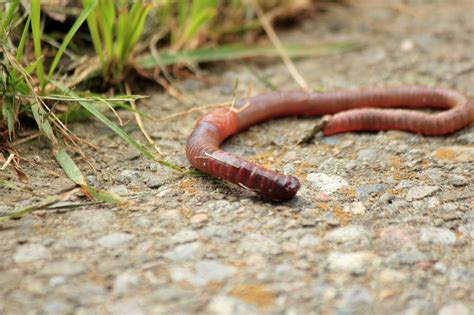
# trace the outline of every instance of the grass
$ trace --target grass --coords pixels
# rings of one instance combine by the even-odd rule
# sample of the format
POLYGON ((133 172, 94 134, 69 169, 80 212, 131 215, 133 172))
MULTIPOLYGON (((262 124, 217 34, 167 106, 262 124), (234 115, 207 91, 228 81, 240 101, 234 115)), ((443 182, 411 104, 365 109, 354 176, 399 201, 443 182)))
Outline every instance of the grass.
POLYGON ((123 79, 125 67, 134 47, 143 31, 143 28, 148 14, 152 7, 151 3, 145 3, 141 0, 134 1, 130 6, 124 1, 102 0, 82 0, 84 8, 93 8, 92 14, 87 14, 87 22, 92 43, 101 65, 103 79, 108 82, 116 83, 123 79))
MULTIPOLYGON (((31 0, 27 6, 18 0, 0 3, 0 131, 0 161, 3 152, 18 157, 15 149, 8 149, 16 138, 23 120, 33 118, 41 135, 49 141, 52 154, 68 178, 72 180, 86 196, 108 203, 123 204, 128 201, 114 194, 89 186, 80 168, 72 157, 72 152, 86 159, 81 149, 81 140, 67 128, 68 123, 93 117, 108 127, 124 141, 140 152, 144 157, 181 172, 185 170, 162 159, 159 153, 151 152, 148 147, 126 133, 120 126, 120 119, 114 108, 120 108, 134 112, 141 131, 147 136, 140 118, 150 119, 154 118, 136 109, 134 102, 145 96, 130 95, 126 79, 132 71, 142 72, 177 65, 189 65, 193 67, 204 62, 259 57, 278 57, 284 52, 288 58, 344 52, 355 48, 354 43, 321 44, 316 47, 300 46, 245 46, 234 42, 235 38, 261 29, 262 11, 259 17, 254 6, 243 0, 222 2, 215 0, 159 0, 147 1, 81 0, 82 7, 78 15, 74 17, 67 32, 59 33, 48 30, 48 19, 42 10, 39 0, 31 0), (105 97, 100 93, 105 87, 113 88, 115 96, 105 97), (87 87, 98 80, 103 83, 97 91, 88 91, 87 87), (90 53, 83 57, 77 47, 88 47, 90 53), (118 118, 118 125, 110 116, 110 112, 118 118), (51 42, 58 43, 53 47, 49 46, 51 42)), ((4 171, 14 158, 6 160, 0 171, 0 186, 14 190, 15 184, 1 177, 5 175, 4 171)), ((28 213, 31 209, 42 208, 65 197, 51 197, 39 202, 39 207, 30 208, 19 213, 28 213)))

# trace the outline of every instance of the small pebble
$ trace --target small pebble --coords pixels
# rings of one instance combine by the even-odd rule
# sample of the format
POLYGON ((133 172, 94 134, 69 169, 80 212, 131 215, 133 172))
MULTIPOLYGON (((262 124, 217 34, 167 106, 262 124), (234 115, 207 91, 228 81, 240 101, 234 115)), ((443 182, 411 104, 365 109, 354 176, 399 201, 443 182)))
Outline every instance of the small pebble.
POLYGON ((287 151, 283 157, 284 160, 291 161, 295 160, 297 157, 297 152, 295 151, 288 151, 288 153, 287 151))
POLYGON ((410 246, 406 246, 399 251, 392 254, 387 258, 387 262, 389 263, 396 264, 415 264, 424 261, 429 261, 430 257, 426 254, 419 251, 416 247, 410 246))
POLYGON ((214 315, 253 315, 258 313, 254 307, 241 301, 241 300, 232 297, 221 295, 219 295, 212 298, 207 307, 208 313, 214 315))
POLYGON ((377 194, 385 190, 386 190, 386 186, 383 184, 378 183, 380 184, 368 185, 362 185, 357 188, 357 198, 360 200, 366 200, 373 194, 377 194))
POLYGON ((272 139, 272 143, 278 146, 283 146, 287 140, 285 136, 279 135, 272 139))
POLYGON ((97 243, 102 246, 108 248, 117 248, 125 245, 131 240, 135 237, 134 236, 130 234, 117 232, 118 233, 113 233, 103 236, 96 240, 96 244, 97 243))
POLYGON ((363 239, 367 237, 369 233, 364 227, 355 225, 351 225, 339 228, 329 231, 324 238, 326 241, 335 242, 344 242, 363 239))
POLYGON ((414 43, 413 41, 409 39, 404 39, 406 40, 403 40, 400 46, 400 50, 403 52, 407 52, 412 51, 414 47, 414 43))
POLYGON ((48 249, 42 245, 36 244, 26 244, 19 247, 14 254, 13 259, 16 263, 25 263, 37 261, 46 259, 50 257, 50 253, 48 249))
POLYGON ((117 315, 145 315, 146 313, 138 303, 137 301, 131 300, 127 300, 123 301, 118 301, 110 302, 110 303, 106 305, 107 311, 108 309, 108 314, 117 315))
POLYGON ((323 137, 322 140, 325 144, 331 145, 335 145, 338 144, 339 140, 339 137, 335 136, 325 136, 327 137, 323 137))
POLYGON ((454 302, 450 302, 442 307, 438 313, 438 315, 467 315, 471 314, 468 308, 465 304, 461 302, 453 301, 454 302))
POLYGON ((432 227, 423 227, 420 231, 420 238, 422 242, 430 243, 434 244, 443 245, 451 245, 455 244, 456 240, 456 236, 454 233, 447 229, 432 227))
POLYGON ((458 139, 462 142, 464 143, 473 145, 474 143, 474 131, 473 133, 472 131, 465 134, 459 136, 458 139))
POLYGON ((445 175, 445 174, 441 169, 437 168, 429 168, 423 172, 430 180, 433 183, 438 183, 442 180, 445 175))
POLYGON ((176 246, 175 248, 165 253, 165 257, 173 261, 187 261, 192 260, 196 257, 199 250, 202 246, 200 242, 195 242, 193 243, 189 243, 176 246))
POLYGON ((189 220, 190 223, 194 225, 200 225, 206 223, 208 220, 208 215, 203 213, 199 214, 196 214, 192 216, 189 220))
POLYGON ((416 185, 416 182, 411 180, 407 180, 403 179, 405 180, 401 180, 397 186, 396 185, 395 189, 400 189, 414 187, 412 186, 416 185))
POLYGON ((216 261, 208 260, 204 260, 196 263, 194 271, 192 271, 186 268, 178 267, 172 268, 171 273, 171 277, 174 282, 186 282, 191 284, 195 286, 204 286, 211 282, 221 282, 230 277, 234 275, 237 271, 236 267, 225 265, 216 261))
POLYGON ((67 279, 65 276, 53 276, 55 277, 51 277, 49 281, 49 285, 52 287, 58 286, 63 284, 66 283, 67 279))
POLYGON ((191 290, 178 287, 170 286, 172 285, 168 285, 166 286, 160 287, 154 291, 154 298, 159 301, 162 302, 175 302, 181 299, 188 299, 192 297, 192 292, 191 290))
POLYGON ((311 234, 305 234, 299 241, 299 246, 302 247, 310 247, 319 245, 321 242, 321 240, 313 235, 311 234))
POLYGON ((416 298, 409 301, 409 305, 408 308, 401 314, 434 314, 435 312, 435 307, 433 302, 428 300, 426 300, 420 297, 421 298, 416 298))
POLYGON ((350 160, 347 162, 346 163, 344 167, 347 170, 353 170, 358 167, 358 162, 354 160, 350 160))
POLYGON ((322 173, 311 173, 306 177, 311 183, 314 188, 324 193, 330 194, 336 191, 341 188, 346 187, 349 185, 346 180, 339 176, 335 175, 329 175, 322 173))
POLYGON ((355 274, 364 274, 371 265, 378 264, 379 258, 371 252, 355 252, 347 253, 333 252, 328 255, 327 261, 329 269, 334 272, 345 272, 355 274))
POLYGON ((459 187, 466 186, 468 183, 465 177, 461 175, 460 175, 453 174, 448 177, 449 184, 450 184, 455 187, 459 187))
POLYGON ((212 240, 221 240, 228 241, 231 239, 232 235, 232 230, 226 226, 222 225, 210 225, 200 230, 200 235, 205 238, 212 240))
POLYGON ((382 284, 386 285, 390 285, 405 281, 408 277, 407 275, 400 271, 393 269, 389 269, 389 268, 381 271, 379 275, 378 279, 382 284))
POLYGON ((344 205, 343 208, 344 211, 350 213, 358 215, 365 214, 366 210, 366 208, 362 202, 352 202, 354 203, 344 205))
POLYGON ((125 272, 121 274, 116 277, 113 283, 113 292, 117 294, 123 294, 131 292, 136 290, 139 286, 140 281, 139 277, 135 272, 131 271, 125 271, 125 272))
POLYGON ((169 238, 172 243, 179 244, 187 243, 196 241, 198 238, 198 233, 192 230, 182 230, 169 238))
POLYGON ((324 302, 328 302, 334 299, 337 295, 337 291, 334 287, 327 284, 322 284, 324 285, 318 285, 314 286, 311 290, 311 293, 312 297, 318 301, 324 302))
POLYGON ((39 274, 43 275, 52 276, 75 276, 84 273, 87 269, 85 265, 81 263, 77 262, 71 262, 64 260, 59 261, 54 261, 47 264, 40 270, 39 274))
POLYGON ((317 192, 314 196, 314 200, 318 202, 326 202, 324 203, 331 201, 331 197, 327 194, 322 192, 317 192))
POLYGON ((42 310, 39 312, 42 314, 67 314, 72 313, 73 307, 73 306, 69 304, 65 301, 55 298, 49 298, 43 305, 42 310))
POLYGON ((129 181, 136 180, 140 177, 140 172, 126 169, 121 172, 120 175, 129 180, 129 181))
POLYGON ((208 282, 215 281, 219 282, 235 274, 237 271, 236 267, 226 265, 216 261, 208 260, 203 260, 196 263, 195 269, 198 276, 205 278, 208 282))
POLYGON ((280 252, 280 249, 277 243, 273 240, 258 233, 253 233, 245 236, 242 240, 240 244, 240 250, 247 252, 255 253, 270 254, 276 254, 280 252))
POLYGON ((441 262, 438 262, 433 265, 433 270, 434 270, 442 274, 445 274, 447 271, 448 270, 446 265, 441 262))
POLYGON ((126 186, 124 185, 116 185, 111 187, 107 190, 110 192, 116 194, 120 196, 124 196, 128 195, 129 192, 126 186))
POLYGON ((148 187, 152 189, 157 189, 163 186, 166 182, 166 180, 161 177, 156 176, 152 175, 148 174, 150 175, 145 175, 147 180, 146 183, 147 187, 148 187))
POLYGON ((342 305, 347 308, 356 308, 362 305, 372 303, 373 299, 371 295, 368 291, 368 290, 363 287, 359 286, 354 286, 356 287, 351 287, 346 290, 342 298, 342 305))
POLYGON ((409 189, 407 193, 406 198, 407 201, 411 201, 424 198, 429 196, 433 194, 435 192, 439 190, 439 186, 432 186, 425 185, 421 186, 416 186, 409 189))
POLYGON ((413 228, 401 226, 388 226, 380 231, 380 239, 386 242, 397 244, 408 244, 413 242, 416 236, 416 232, 413 228))
POLYGON ((357 160, 365 162, 373 162, 377 160, 378 156, 378 151, 374 149, 364 149, 359 151, 357 156, 357 160))
POLYGON ((378 200, 379 203, 385 204, 389 203, 390 205, 395 198, 395 196, 389 193, 383 193, 378 200))

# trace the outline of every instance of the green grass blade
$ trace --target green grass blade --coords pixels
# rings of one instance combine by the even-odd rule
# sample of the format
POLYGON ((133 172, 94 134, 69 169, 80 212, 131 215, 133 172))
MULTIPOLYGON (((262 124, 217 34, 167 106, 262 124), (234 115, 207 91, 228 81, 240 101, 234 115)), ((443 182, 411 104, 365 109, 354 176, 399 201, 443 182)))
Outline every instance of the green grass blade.
POLYGON ((64 149, 65 148, 61 147, 54 153, 55 158, 60 165, 63 169, 68 177, 75 183, 79 185, 86 185, 85 179, 82 173, 77 165, 70 156, 64 149))
POLYGON ((36 122, 41 132, 55 145, 58 143, 56 137, 55 137, 53 129, 50 123, 47 119, 47 116, 45 111, 35 100, 31 105, 31 111, 36 122))
POLYGON ((89 4, 89 6, 84 9, 76 20, 73 25, 69 31, 66 35, 60 47, 57 52, 55 57, 51 65, 48 76, 48 81, 50 80, 58 63, 64 52, 69 43, 72 39, 75 34, 87 18, 97 4, 97 0, 92 0, 89 4))
POLYGON ((119 63, 119 68, 121 67, 122 57, 124 54, 125 47, 126 47, 129 40, 129 34, 132 30, 134 26, 133 22, 130 18, 126 6, 117 8, 119 11, 117 19, 116 33, 115 40, 114 55, 118 57, 119 63))
MULTIPOLYGON (((60 120, 70 123, 84 121, 89 119, 93 115, 79 104, 75 104, 74 106, 69 106, 67 112, 58 113, 57 115, 60 120)), ((152 120, 154 119, 154 117, 142 111, 136 110, 129 105, 123 102, 114 101, 111 105, 115 108, 120 108, 138 114, 142 117, 152 120)), ((110 109, 109 105, 107 105, 106 101, 94 101, 93 105, 97 107, 100 112, 104 112, 110 109)), ((89 100, 83 100, 84 101, 91 101, 89 100)))
MULTIPOLYGON (((142 145, 136 141, 118 126, 114 123, 102 113, 94 106, 88 102, 79 101, 79 105, 80 104, 100 121, 103 123, 113 131, 120 137, 128 143, 134 147, 146 157, 150 159, 155 160, 155 156, 150 152, 142 145)), ((58 87, 63 93, 72 97, 80 97, 77 95, 61 83, 56 81, 51 82, 58 87)))
POLYGON ((158 4, 158 8, 157 8, 159 16, 159 20, 162 26, 163 25, 171 25, 170 20, 171 22, 173 11, 173 2, 165 0, 163 0, 158 4))
POLYGON ((24 48, 26 41, 28 37, 28 30, 30 26, 31 20, 31 15, 29 15, 23 29, 19 44, 18 45, 16 55, 16 60, 18 63, 23 55, 24 49, 24 48))
POLYGON ((183 29, 184 26, 186 22, 188 16, 189 6, 189 1, 187 0, 178 0, 178 29, 183 29))
MULTIPOLYGON (((133 47, 140 37, 143 31, 144 26, 145 24, 146 18, 152 7, 153 6, 149 5, 145 7, 144 7, 142 11, 139 13, 141 13, 135 25, 134 24, 133 32, 130 38, 129 43, 125 52, 125 56, 129 54, 131 51, 133 47)), ((124 62, 125 60, 121 61, 124 62)))
POLYGON ((129 200, 128 200, 117 195, 113 193, 98 189, 95 188, 87 185, 81 185, 82 190, 87 194, 98 200, 105 201, 103 202, 114 204, 121 205, 129 203, 129 200))
POLYGON ((105 46, 105 50, 107 54, 108 63, 113 57, 113 27, 114 19, 113 15, 115 12, 112 6, 112 12, 109 12, 109 6, 106 5, 105 1, 100 1, 98 7, 97 16, 96 16, 100 32, 103 41, 105 46))
MULTIPOLYGON (((266 46, 248 47, 240 45, 230 45, 214 48, 205 48, 188 51, 170 52, 161 52, 159 56, 159 60, 155 60, 154 55, 144 55, 138 58, 136 62, 137 67, 143 69, 153 69, 160 66, 167 66, 176 64, 191 63, 211 62, 215 61, 232 60, 247 58, 262 57, 280 57, 279 52, 272 46, 266 46)), ((307 46, 303 45, 295 46, 286 46, 285 48, 289 57, 295 58, 342 53, 353 50, 361 46, 354 42, 339 42, 337 43, 319 44, 316 46, 307 46)))
POLYGON ((85 194, 90 196, 94 198, 108 203, 117 204, 123 204, 129 201, 117 195, 103 190, 97 189, 86 184, 85 178, 77 165, 67 152, 62 147, 54 154, 56 159, 71 180, 80 186, 85 194))
POLYGON ((1 29, 2 31, 7 29, 7 28, 11 23, 16 9, 18 8, 19 0, 14 0, 10 5, 5 15, 3 16, 2 17, 2 27, 1 29))
POLYGON ((71 180, 80 186, 84 193, 94 198, 108 203, 117 204, 124 204, 129 201, 115 194, 89 186, 86 182, 84 177, 82 173, 77 165, 67 152, 62 147, 54 153, 56 159, 71 180))
POLYGON ((43 89, 46 83, 45 81, 45 77, 43 61, 41 45, 41 36, 40 21, 41 17, 40 6, 40 0, 31 0, 30 6, 31 22, 31 27, 33 38, 34 52, 36 60, 37 66, 36 65, 38 79, 40 83, 41 89, 43 89))
POLYGON ((204 11, 211 9, 217 9, 217 2, 214 0, 193 0, 191 6, 190 19, 193 20, 204 11))
POLYGON ((13 102, 15 101, 13 97, 12 101, 11 99, 4 99, 3 103, 0 105, 2 112, 2 114, 7 123, 7 127, 10 140, 12 140, 12 139, 14 132, 14 127, 16 120, 16 116, 15 107, 13 102))
POLYGON ((142 0, 136 0, 132 5, 132 7, 131 7, 128 15, 129 25, 133 26, 136 25, 137 22, 139 18, 140 14, 142 10, 142 6, 143 2, 142 0))
POLYGON ((197 15, 192 18, 187 25, 186 29, 182 36, 180 40, 183 42, 187 42, 195 36, 197 32, 203 24, 209 21, 215 16, 216 12, 217 11, 213 8, 209 8, 199 12, 197 15))
POLYGON ((19 210, 4 216, 0 216, 0 222, 8 221, 8 220, 20 218, 21 217, 28 213, 38 210, 46 208, 51 205, 63 199, 61 196, 50 196, 40 201, 28 206, 23 208, 19 210))
MULTIPOLYGON (((99 58, 99 60, 102 66, 103 75, 105 76, 105 71, 104 58, 102 49, 103 49, 100 37, 99 29, 98 28, 96 18, 98 11, 96 7, 92 13, 88 16, 87 20, 89 31, 94 48, 99 58)), ((93 0, 82 0, 83 6, 84 7, 85 7, 93 0)))

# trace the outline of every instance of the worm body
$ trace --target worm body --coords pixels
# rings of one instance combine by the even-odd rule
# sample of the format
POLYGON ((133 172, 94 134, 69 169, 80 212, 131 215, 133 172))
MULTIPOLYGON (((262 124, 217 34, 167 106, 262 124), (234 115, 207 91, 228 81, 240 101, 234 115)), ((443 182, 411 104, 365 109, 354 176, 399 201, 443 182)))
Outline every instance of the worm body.
POLYGON ((287 92, 275 92, 241 100, 232 109, 225 107, 215 109, 203 115, 198 121, 186 144, 186 155, 191 164, 198 169, 210 175, 236 184, 246 189, 254 191, 272 200, 289 200, 295 196, 300 186, 298 179, 292 176, 281 174, 240 158, 218 148, 226 138, 257 123, 274 118, 289 116, 320 116, 327 115, 323 131, 324 135, 329 135, 351 131, 390 130, 403 130, 430 136, 446 134, 462 128, 474 121, 474 99, 469 99, 455 91, 437 88, 410 87, 384 88, 327 93, 287 92), (430 113, 415 111, 424 108, 436 109, 441 111, 430 113))

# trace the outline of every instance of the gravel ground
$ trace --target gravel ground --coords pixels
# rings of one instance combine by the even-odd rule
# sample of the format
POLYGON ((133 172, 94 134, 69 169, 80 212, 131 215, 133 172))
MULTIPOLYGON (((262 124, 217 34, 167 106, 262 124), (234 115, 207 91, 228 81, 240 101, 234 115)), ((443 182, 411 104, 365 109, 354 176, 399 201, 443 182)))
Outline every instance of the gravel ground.
MULTIPOLYGON (((89 171, 88 180, 93 184, 118 193, 135 201, 133 205, 119 208, 100 204, 68 209, 43 211, 0 225, 0 314, 420 314, 465 315, 473 313, 472 222, 474 215, 474 126, 445 137, 427 137, 396 131, 373 133, 351 133, 325 138, 319 136, 309 145, 296 145, 297 139, 317 120, 289 118, 256 126, 226 142, 225 149, 268 166, 297 175, 303 185, 296 199, 286 203, 270 203, 238 188, 212 179, 183 176, 146 160, 118 140, 104 127, 96 123, 73 126, 74 130, 98 146, 99 150, 88 152, 98 173, 89 171)), ((379 85, 416 84, 454 88, 474 96, 474 1, 365 1, 351 7, 334 6, 326 13, 282 35, 285 42, 313 42, 329 40, 357 40, 366 44, 363 48, 349 53, 299 61, 296 66, 312 86, 322 86, 328 90, 379 85)), ((249 71, 249 67, 282 89, 296 88, 283 65, 266 61, 247 65, 220 64, 206 73, 207 82, 189 80, 179 83, 189 96, 203 104, 230 100, 235 79, 240 78, 239 95, 244 95, 250 85, 254 94, 266 91, 265 86, 249 71)), ((54 195, 71 186, 55 167, 46 144, 40 141, 24 145, 23 153, 37 165, 26 165, 32 189, 54 195)), ((146 125, 171 162, 186 166, 184 143, 198 115, 188 115, 173 121, 146 125)), ((154 89, 142 109, 160 117, 191 108, 154 89)), ((1 189, 0 212, 7 212, 34 202, 34 197, 1 189)), ((135 126, 131 123, 125 128, 136 137, 141 136, 135 126)))

